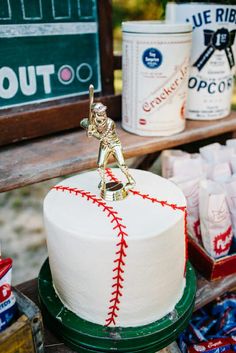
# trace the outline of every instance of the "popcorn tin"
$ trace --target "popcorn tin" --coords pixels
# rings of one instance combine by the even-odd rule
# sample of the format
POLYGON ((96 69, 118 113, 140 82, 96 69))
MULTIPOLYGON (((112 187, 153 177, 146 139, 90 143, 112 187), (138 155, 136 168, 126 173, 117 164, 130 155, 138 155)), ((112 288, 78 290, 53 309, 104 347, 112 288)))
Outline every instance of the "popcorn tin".
POLYGON ((194 2, 188 3, 176 1, 178 3, 168 3, 166 13, 167 19, 174 22, 189 22, 193 27, 193 41, 191 57, 191 68, 188 86, 189 88, 186 112, 186 118, 200 120, 213 120, 222 118, 226 116, 230 113, 231 101, 233 86, 233 76, 235 72, 235 62, 236 48, 235 41, 236 5, 228 5, 223 0, 221 4, 194 2))
POLYGON ((191 25, 187 24, 170 24, 158 21, 133 21, 122 23, 123 37, 123 51, 122 60, 123 84, 122 107, 122 125, 124 129, 136 134, 146 136, 166 136, 174 134, 181 131, 185 128, 185 107, 187 96, 187 88, 191 42, 191 25))

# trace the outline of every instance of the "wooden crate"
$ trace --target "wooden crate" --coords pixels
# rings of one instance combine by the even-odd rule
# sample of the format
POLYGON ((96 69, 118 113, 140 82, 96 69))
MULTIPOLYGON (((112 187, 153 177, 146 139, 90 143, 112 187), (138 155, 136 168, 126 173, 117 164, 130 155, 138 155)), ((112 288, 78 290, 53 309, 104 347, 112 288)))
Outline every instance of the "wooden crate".
POLYGON ((236 254, 225 256, 221 258, 217 259, 212 258, 201 245, 196 242, 190 235, 188 238, 188 242, 189 260, 200 273, 207 279, 211 281, 220 279, 225 277, 231 274, 236 273, 236 254))
POLYGON ((0 352, 5 353, 43 353, 44 350, 43 345, 43 330, 42 319, 40 311, 38 307, 28 298, 20 292, 15 289, 13 291, 16 298, 19 314, 18 319, 9 327, 3 331, 0 335, 0 352))

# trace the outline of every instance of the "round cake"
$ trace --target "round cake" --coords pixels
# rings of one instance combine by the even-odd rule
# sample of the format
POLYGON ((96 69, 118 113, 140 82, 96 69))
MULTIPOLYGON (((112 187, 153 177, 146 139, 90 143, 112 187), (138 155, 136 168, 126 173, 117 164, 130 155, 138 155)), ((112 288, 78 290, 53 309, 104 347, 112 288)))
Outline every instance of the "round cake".
MULTIPOLYGON (((98 187, 100 179, 97 171, 88 172, 66 179, 54 187, 47 195, 44 202, 44 215, 50 266, 54 287, 59 297, 65 306, 80 317, 90 322, 105 326, 134 327, 149 324, 161 318, 172 311, 182 296, 185 285, 186 247, 185 235, 186 231, 186 200, 181 190, 169 181, 149 172, 131 169, 131 173, 136 182, 134 189, 130 190, 128 197, 121 201, 109 202, 101 199, 98 187)), ((111 181, 122 180, 122 172, 118 169, 106 169, 106 178, 111 181)))

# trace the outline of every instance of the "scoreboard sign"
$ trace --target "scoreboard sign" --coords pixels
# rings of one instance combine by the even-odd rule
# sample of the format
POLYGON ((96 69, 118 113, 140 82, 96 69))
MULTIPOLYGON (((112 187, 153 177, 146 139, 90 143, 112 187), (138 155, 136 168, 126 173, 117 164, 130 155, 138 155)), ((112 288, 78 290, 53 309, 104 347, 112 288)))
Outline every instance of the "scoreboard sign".
POLYGON ((58 99, 64 97, 79 96, 87 93, 89 84, 93 83, 96 93, 101 91, 100 63, 97 0, 0 0, 0 109, 32 103, 58 99))

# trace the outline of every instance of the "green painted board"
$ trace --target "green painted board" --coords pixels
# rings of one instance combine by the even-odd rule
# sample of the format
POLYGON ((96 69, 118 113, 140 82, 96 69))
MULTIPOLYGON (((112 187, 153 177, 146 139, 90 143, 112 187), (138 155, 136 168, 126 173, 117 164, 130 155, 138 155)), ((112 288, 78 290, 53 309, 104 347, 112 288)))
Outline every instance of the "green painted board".
POLYGON ((96 92, 101 92, 100 58, 99 47, 98 19, 97 0, 0 0, 0 109, 15 106, 38 102, 53 100, 65 97, 78 96, 87 94, 89 84, 93 83, 96 92))

